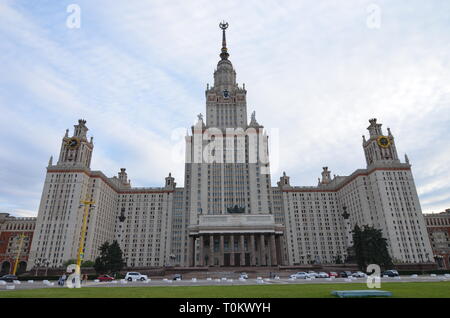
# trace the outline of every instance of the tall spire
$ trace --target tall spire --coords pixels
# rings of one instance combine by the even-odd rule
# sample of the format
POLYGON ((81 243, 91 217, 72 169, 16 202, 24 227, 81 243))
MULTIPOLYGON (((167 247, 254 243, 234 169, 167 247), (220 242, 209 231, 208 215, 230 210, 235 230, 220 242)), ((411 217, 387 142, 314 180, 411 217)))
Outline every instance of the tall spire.
POLYGON ((220 56, 222 60, 227 60, 229 56, 229 53, 227 52, 226 41, 226 36, 225 31, 228 27, 228 23, 224 21, 220 23, 219 26, 222 30, 223 34, 222 39, 222 47, 220 56))

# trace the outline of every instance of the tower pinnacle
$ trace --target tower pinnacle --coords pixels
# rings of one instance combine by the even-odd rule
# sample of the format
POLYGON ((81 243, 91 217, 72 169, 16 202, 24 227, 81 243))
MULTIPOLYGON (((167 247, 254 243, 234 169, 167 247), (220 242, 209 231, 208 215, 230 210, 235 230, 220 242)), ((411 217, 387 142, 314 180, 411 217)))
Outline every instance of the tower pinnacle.
POLYGON ((226 35, 225 31, 228 27, 228 23, 224 21, 220 23, 219 26, 222 30, 223 34, 222 35, 222 47, 220 56, 222 60, 224 60, 228 59, 229 53, 227 52, 226 41, 226 35))

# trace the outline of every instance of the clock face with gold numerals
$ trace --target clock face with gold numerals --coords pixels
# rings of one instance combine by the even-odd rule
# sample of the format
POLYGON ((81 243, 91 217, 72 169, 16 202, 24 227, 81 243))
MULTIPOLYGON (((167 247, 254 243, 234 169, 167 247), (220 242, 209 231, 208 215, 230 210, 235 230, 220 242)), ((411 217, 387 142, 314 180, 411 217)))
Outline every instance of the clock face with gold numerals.
POLYGON ((77 149, 80 145, 80 141, 77 137, 73 137, 67 140, 66 144, 69 149, 77 149))
POLYGON ((387 148, 391 145, 390 139, 388 137, 384 136, 380 136, 377 138, 377 142, 380 147, 387 148))

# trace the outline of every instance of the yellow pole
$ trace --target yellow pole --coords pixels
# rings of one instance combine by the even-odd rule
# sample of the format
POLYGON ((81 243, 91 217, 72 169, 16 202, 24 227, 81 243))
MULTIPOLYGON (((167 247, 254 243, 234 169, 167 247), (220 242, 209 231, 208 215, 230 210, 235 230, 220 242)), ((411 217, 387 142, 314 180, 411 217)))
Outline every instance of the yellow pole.
POLYGON ((22 232, 19 237, 19 245, 18 249, 14 266, 13 270, 12 275, 15 275, 16 273, 17 268, 19 260, 22 247, 25 235, 22 232))
POLYGON ((81 203, 84 204, 85 208, 83 219, 82 227, 80 236, 80 242, 78 251, 77 264, 77 268, 79 271, 81 264, 82 260, 84 256, 83 253, 85 239, 86 233, 87 223, 87 219, 90 206, 90 205, 95 203, 95 202, 87 200, 81 201, 81 203))

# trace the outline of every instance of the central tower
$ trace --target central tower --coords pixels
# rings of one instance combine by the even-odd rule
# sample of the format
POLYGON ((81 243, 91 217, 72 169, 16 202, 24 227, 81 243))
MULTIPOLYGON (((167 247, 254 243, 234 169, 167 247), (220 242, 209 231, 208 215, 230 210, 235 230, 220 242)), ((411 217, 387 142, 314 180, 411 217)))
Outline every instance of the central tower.
POLYGON ((191 134, 186 136, 185 192, 189 201, 187 210, 189 214, 189 265, 206 266, 260 266, 281 264, 281 242, 282 226, 275 223, 272 213, 270 168, 268 157, 268 139, 263 126, 258 125, 254 111, 249 124, 247 120, 246 89, 236 84, 236 73, 230 60, 226 40, 226 31, 228 23, 223 22, 218 25, 222 31, 222 44, 220 59, 214 72, 214 85, 206 88, 206 124, 200 114, 197 122, 191 129, 191 134))

